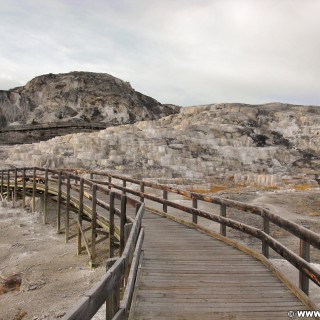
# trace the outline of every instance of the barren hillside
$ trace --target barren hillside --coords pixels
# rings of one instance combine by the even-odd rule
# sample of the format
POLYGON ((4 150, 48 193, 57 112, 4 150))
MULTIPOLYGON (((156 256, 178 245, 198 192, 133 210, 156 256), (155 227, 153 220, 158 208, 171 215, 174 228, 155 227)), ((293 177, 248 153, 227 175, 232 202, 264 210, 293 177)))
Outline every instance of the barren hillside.
POLYGON ((219 177, 238 182, 250 182, 265 185, 280 185, 294 176, 300 180, 306 173, 310 181, 315 184, 320 172, 320 107, 298 106, 279 104, 268 104, 259 106, 235 104, 215 104, 211 105, 183 108, 180 113, 165 117, 158 120, 138 122, 134 124, 109 128, 99 132, 74 134, 31 145, 12 147, 8 162, 17 165, 29 164, 48 167, 78 167, 107 170, 130 174, 136 176, 153 177, 169 179, 198 179, 209 182, 219 177))

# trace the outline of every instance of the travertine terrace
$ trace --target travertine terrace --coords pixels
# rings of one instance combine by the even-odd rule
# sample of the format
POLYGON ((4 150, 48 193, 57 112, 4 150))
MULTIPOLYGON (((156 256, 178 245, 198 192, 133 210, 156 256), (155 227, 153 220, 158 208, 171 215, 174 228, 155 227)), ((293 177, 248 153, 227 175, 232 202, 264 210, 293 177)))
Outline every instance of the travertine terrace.
POLYGON ((129 174, 136 176, 151 177, 167 179, 198 179, 208 182, 220 177, 237 182, 244 182, 265 185, 280 185, 294 177, 299 180, 307 179, 312 185, 317 185, 320 162, 320 107, 297 106, 274 103, 264 105, 218 104, 182 108, 180 113, 164 117, 158 120, 138 122, 134 124, 109 128, 99 132, 68 135, 37 144, 12 147, 8 161, 12 164, 19 165, 28 164, 47 167, 78 167, 107 170, 129 174))

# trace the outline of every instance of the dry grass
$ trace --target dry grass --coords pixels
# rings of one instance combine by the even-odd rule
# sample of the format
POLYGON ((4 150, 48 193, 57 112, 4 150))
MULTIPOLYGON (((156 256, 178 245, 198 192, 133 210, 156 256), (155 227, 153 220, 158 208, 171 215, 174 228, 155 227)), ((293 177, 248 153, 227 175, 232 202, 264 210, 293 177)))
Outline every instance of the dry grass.
MULTIPOLYGON (((193 187, 192 186, 187 188, 187 191, 196 193, 200 194, 217 193, 223 191, 229 191, 227 186, 219 185, 214 185, 207 188, 203 187, 202 189, 201 186, 193 187)), ((186 200, 191 200, 191 198, 189 197, 184 196, 183 199, 186 200)))
POLYGON ((222 185, 214 185, 209 188, 194 187, 190 187, 189 186, 188 191, 197 193, 201 194, 210 193, 216 193, 218 192, 227 190, 227 187, 222 185))
POLYGON ((312 217, 316 217, 320 216, 320 212, 310 212, 309 211, 308 216, 312 217))
MULTIPOLYGON (((233 193, 240 193, 246 190, 248 190, 248 186, 244 184, 240 183, 233 183, 231 184, 225 184, 227 185, 220 184, 212 185, 211 187, 207 188, 205 187, 201 188, 201 186, 192 187, 192 186, 187 188, 188 191, 197 193, 201 194, 218 193, 222 192, 233 193)), ((270 185, 264 186, 258 185, 254 185, 253 184, 252 189, 257 190, 261 190, 265 191, 272 190, 278 190, 279 188, 278 186, 270 185)), ((183 198, 186 200, 190 200, 191 199, 187 197, 183 198)))
POLYGON ((300 185, 296 185, 292 188, 298 191, 303 191, 307 190, 311 188, 311 186, 307 184, 298 184, 300 185))

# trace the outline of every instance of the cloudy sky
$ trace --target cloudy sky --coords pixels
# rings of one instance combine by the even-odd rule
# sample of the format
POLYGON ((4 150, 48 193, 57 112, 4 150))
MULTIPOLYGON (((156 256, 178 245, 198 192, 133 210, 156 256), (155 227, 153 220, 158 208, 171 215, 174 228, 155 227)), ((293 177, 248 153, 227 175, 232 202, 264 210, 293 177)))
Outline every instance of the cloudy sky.
POLYGON ((0 90, 22 85, 36 76, 47 73, 61 73, 76 71, 106 72, 131 83, 136 90, 153 97, 163 103, 174 103, 180 105, 189 105, 224 102, 263 103, 277 101, 291 103, 320 105, 320 0, 44 0, 0 0, 0 90))

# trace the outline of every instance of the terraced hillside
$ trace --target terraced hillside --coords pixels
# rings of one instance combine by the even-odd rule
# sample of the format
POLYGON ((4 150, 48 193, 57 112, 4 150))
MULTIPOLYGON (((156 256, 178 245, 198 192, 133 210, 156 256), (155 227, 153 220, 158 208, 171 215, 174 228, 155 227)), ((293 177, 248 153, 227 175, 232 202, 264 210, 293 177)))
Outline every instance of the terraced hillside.
POLYGON ((29 164, 48 167, 78 167, 109 170, 137 176, 154 177, 165 179, 199 179, 203 182, 211 182, 220 177, 236 182, 242 182, 266 185, 280 185, 294 177, 299 180, 306 176, 310 183, 316 185, 320 169, 320 107, 271 104, 257 106, 236 104, 215 104, 211 105, 182 108, 179 114, 170 115, 159 120, 143 121, 128 125, 108 128, 99 132, 74 134, 55 138, 49 141, 37 144, 12 147, 8 162, 18 165, 29 164))

